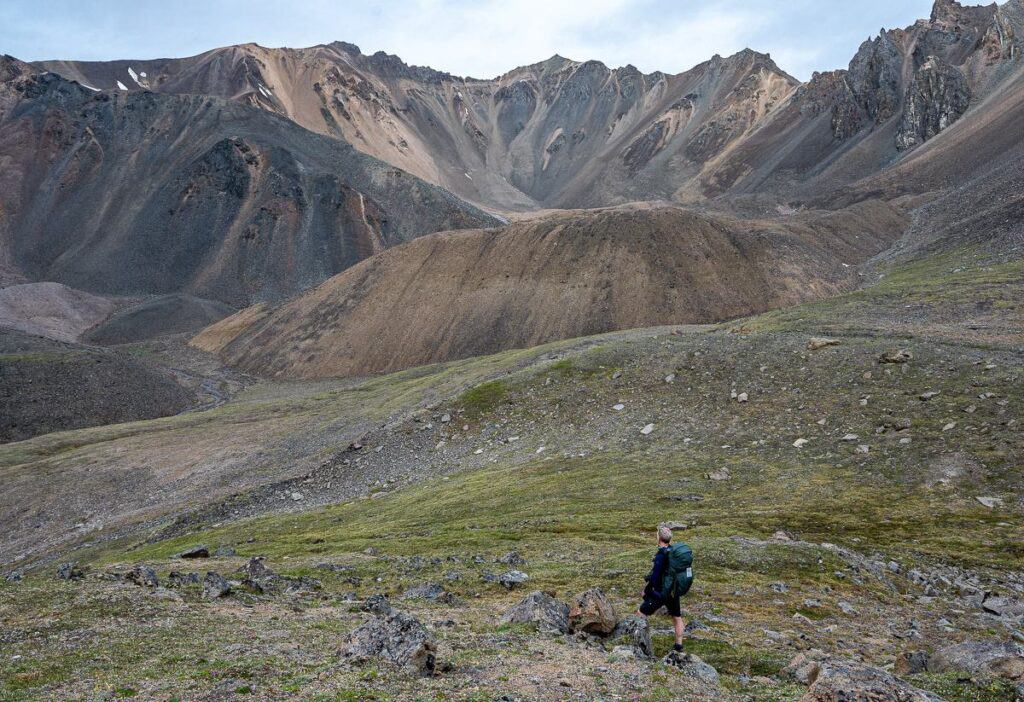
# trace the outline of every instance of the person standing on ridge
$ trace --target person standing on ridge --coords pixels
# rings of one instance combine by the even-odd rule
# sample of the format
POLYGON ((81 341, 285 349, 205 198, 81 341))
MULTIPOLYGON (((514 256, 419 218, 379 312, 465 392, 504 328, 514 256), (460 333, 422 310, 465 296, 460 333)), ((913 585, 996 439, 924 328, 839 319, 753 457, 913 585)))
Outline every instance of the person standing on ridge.
POLYGON ((682 619, 680 598, 688 592, 692 584, 693 578, 692 564, 693 558, 691 548, 683 543, 672 544, 672 531, 666 526, 658 526, 658 550, 654 558, 651 572, 646 578, 647 584, 644 590, 644 599, 636 614, 648 617, 654 614, 663 606, 673 619, 675 638, 674 650, 681 652, 684 628, 682 619))

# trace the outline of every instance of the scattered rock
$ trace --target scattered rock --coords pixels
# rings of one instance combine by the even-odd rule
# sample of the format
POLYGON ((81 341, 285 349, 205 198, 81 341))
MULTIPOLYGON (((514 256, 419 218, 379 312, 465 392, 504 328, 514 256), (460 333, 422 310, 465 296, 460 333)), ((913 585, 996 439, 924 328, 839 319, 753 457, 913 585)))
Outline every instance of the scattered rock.
POLYGON ((216 549, 214 553, 214 557, 233 557, 237 555, 237 553, 235 549, 229 546, 221 546, 216 549))
POLYGON ((348 663, 364 663, 375 657, 396 666, 428 675, 435 672, 437 647, 433 637, 422 623, 411 615, 393 609, 384 601, 377 604, 373 618, 355 629, 348 637, 341 651, 343 660, 348 663))
POLYGON ((502 624, 515 623, 536 623, 539 630, 548 633, 569 633, 569 607, 564 603, 541 591, 534 591, 504 613, 500 620, 502 624))
POLYGON ((993 640, 969 641, 944 647, 935 652, 928 661, 927 667, 929 672, 937 673, 952 672, 966 672, 972 675, 987 675, 1001 677, 1013 681, 1024 682, 1024 646, 1016 643, 993 640))
MULTIPOLYGON (((612 633, 612 640, 621 642, 634 651, 636 657, 652 657, 653 653, 649 623, 646 617, 631 615, 617 624, 612 633)), ((615 648, 621 648, 621 644, 615 648)))
POLYGON ((744 403, 748 402, 748 393, 742 392, 737 395, 736 400, 740 403, 744 403))
POLYGON ((715 481, 724 481, 729 480, 731 476, 727 468, 722 468, 717 470, 710 472, 706 474, 708 479, 715 481))
POLYGON ((625 405, 622 403, 618 403, 613 406, 613 410, 617 411, 621 411, 625 409, 625 405))
POLYGON ((497 559, 497 563, 500 563, 511 566, 522 566, 527 563, 526 559, 521 554, 516 551, 512 551, 497 559))
POLYGON ((498 578, 498 582, 508 590, 512 590, 516 586, 524 583, 529 580, 529 576, 524 572, 517 570, 512 570, 503 574, 498 578))
POLYGON ((197 545, 176 554, 175 558, 186 559, 208 558, 210 555, 209 549, 204 545, 197 545))
POLYGON ((583 632, 602 635, 607 635, 613 632, 617 624, 617 617, 613 606, 599 588, 593 588, 578 594, 570 609, 569 616, 570 629, 574 632, 583 632))
POLYGON ((987 508, 992 509, 1003 506, 1004 502, 1001 498, 988 496, 977 496, 975 499, 981 504, 987 508))
POLYGON ((231 587, 227 580, 217 573, 212 571, 207 572, 203 581, 203 596, 207 599, 216 599, 227 596, 231 593, 231 587))
POLYGON ((816 650, 798 653, 781 672, 782 676, 804 685, 810 685, 817 677, 820 671, 821 666, 821 662, 824 658, 824 653, 816 650))
POLYGON ((901 364, 906 363, 913 359, 913 356, 910 350, 906 349, 891 349, 882 353, 879 357, 878 362, 882 364, 901 364))
POLYGON ((799 438, 794 441, 792 445, 797 448, 801 448, 807 444, 809 440, 805 438, 799 438))
POLYGON ((849 442, 856 441, 860 438, 857 434, 848 433, 843 436, 841 440, 845 442, 849 442))
POLYGON ((694 678, 708 685, 717 685, 719 681, 718 672, 710 665, 695 655, 688 653, 672 651, 663 659, 663 663, 679 670, 686 676, 694 678))
POLYGON ((828 661, 822 664, 806 694, 801 698, 801 702, 942 702, 941 699, 931 693, 921 690, 880 669, 853 662, 828 661))
POLYGON ((930 656, 927 651, 917 650, 919 651, 908 651, 901 654, 897 657, 894 666, 894 672, 898 675, 916 674, 926 672, 930 656))
POLYGON ((927 391, 918 396, 921 401, 928 401, 941 394, 941 391, 927 391))
POLYGON ((812 337, 807 344, 807 349, 811 351, 819 350, 827 347, 840 345, 840 341, 836 339, 824 337, 812 337))
POLYGON ((842 613, 848 616, 855 616, 859 614, 858 610, 854 606, 848 602, 844 601, 839 601, 837 605, 842 613))
POLYGON ((85 579, 85 571, 75 563, 64 563, 58 567, 56 575, 58 579, 68 581, 79 581, 85 579))
POLYGON ((193 572, 183 573, 176 571, 171 571, 168 575, 166 583, 167 587, 181 587, 186 586, 199 585, 200 581, 198 573, 193 572))
POLYGON ((136 564, 133 568, 126 576, 126 580, 142 587, 155 587, 159 586, 159 581, 155 570, 149 566, 144 564, 136 564))
POLYGON ((455 596, 451 593, 445 590, 444 587, 437 583, 427 583, 410 588, 403 593, 402 599, 406 600, 413 599, 420 599, 448 604, 453 604, 455 601, 455 596))
POLYGON ((641 434, 646 436, 650 434, 654 431, 654 424, 646 424, 640 431, 641 434))

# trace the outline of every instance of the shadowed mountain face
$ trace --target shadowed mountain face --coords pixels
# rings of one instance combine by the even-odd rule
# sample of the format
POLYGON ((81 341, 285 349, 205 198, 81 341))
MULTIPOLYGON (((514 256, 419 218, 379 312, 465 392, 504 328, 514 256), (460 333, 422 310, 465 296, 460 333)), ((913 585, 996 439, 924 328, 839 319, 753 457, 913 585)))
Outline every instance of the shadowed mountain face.
POLYGON ((206 329, 192 343, 251 373, 307 378, 364 374, 465 357, 613 330, 667 324, 713 322, 833 294, 857 285, 855 265, 889 246, 906 223, 902 215, 886 203, 872 201, 835 213, 805 213, 787 220, 749 220, 661 205, 569 212, 511 225, 503 229, 444 233, 423 237, 365 261, 291 302, 274 309, 253 306, 206 329))
POLYGON ((513 211, 548 207, 591 207, 662 198, 692 200, 721 194, 778 191, 791 194, 825 192, 876 172, 956 122, 975 103, 996 89, 1019 62, 1024 36, 1024 3, 1010 0, 1001 6, 964 7, 951 0, 937 0, 931 17, 905 29, 886 31, 860 48, 847 70, 818 74, 805 86, 781 71, 768 56, 747 50, 726 58, 716 57, 679 75, 644 74, 630 66, 613 70, 596 61, 576 62, 557 56, 489 80, 469 79, 404 64, 399 58, 381 53, 365 57, 355 45, 340 42, 303 49, 270 49, 250 44, 219 49, 185 59, 103 62, 44 62, 39 65, 100 89, 213 94, 279 113, 314 131, 343 138, 357 148, 474 201, 513 211))
POLYGON ((301 291, 384 248, 436 230, 493 224, 494 219, 442 190, 357 151, 344 142, 312 133, 267 111, 213 97, 142 92, 98 92, 50 73, 42 75, 10 57, 0 60, 0 236, 3 269, 16 271, 27 279, 57 281, 79 289, 108 294, 162 294, 182 292, 235 305, 281 298, 301 291))

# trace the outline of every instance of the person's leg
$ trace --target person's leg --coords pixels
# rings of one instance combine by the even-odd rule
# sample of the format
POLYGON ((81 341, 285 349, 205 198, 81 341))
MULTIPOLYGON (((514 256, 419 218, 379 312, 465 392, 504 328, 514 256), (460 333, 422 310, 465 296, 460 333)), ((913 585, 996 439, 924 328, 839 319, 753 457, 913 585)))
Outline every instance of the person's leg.
POLYGON ((673 622, 675 634, 675 642, 678 648, 681 649, 682 645, 684 630, 684 624, 681 616, 673 616, 673 622))

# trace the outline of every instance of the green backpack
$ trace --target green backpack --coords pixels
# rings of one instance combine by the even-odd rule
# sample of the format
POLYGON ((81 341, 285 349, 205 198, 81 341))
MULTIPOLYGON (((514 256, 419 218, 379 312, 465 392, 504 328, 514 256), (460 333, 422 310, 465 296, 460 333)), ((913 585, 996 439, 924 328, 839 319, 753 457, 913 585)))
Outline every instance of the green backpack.
POLYGON ((683 543, 672 544, 668 549, 668 564, 663 578, 662 591, 665 597, 673 597, 685 595, 691 588, 693 581, 693 554, 691 548, 683 543))

